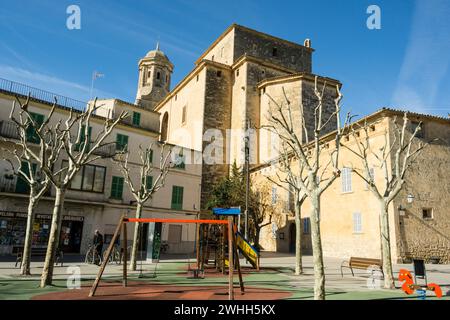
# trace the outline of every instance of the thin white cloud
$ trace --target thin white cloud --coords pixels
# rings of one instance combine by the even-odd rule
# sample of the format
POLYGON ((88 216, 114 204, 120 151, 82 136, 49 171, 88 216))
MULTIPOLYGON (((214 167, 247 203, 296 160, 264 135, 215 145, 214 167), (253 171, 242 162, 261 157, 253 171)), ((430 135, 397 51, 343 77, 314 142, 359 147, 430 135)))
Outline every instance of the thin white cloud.
MULTIPOLYGON (((90 90, 90 86, 80 84, 53 76, 35 72, 20 68, 4 65, 0 65, 0 78, 17 82, 33 87, 48 91, 56 94, 65 96, 82 101, 87 101, 89 98, 90 90)), ((95 90, 94 95, 104 98, 112 98, 114 95, 105 91, 95 90)))
POLYGON ((420 112, 431 113, 440 113, 450 110, 450 105, 441 104, 439 97, 444 87, 443 81, 448 74, 450 61, 450 18, 450 3, 445 0, 417 0, 413 19, 413 23, 409 41, 395 91, 392 98, 393 105, 420 112))

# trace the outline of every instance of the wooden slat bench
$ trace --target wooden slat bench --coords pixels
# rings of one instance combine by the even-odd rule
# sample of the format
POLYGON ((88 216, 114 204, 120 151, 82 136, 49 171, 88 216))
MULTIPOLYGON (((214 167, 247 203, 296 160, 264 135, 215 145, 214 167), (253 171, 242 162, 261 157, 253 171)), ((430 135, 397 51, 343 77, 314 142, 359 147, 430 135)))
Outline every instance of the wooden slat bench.
MULTIPOLYGON (((19 268, 21 268, 23 259, 23 247, 14 247, 12 251, 16 253, 16 258, 15 266, 16 268, 19 263, 19 268)), ((45 247, 35 248, 37 247, 32 247, 31 250, 31 257, 36 256, 45 256, 46 254, 47 248, 45 247)), ((58 250, 56 253, 56 257, 55 262, 56 266, 59 262, 62 268, 63 265, 63 256, 64 256, 62 251, 58 250)))
POLYGON ((384 275, 382 267, 382 263, 381 259, 362 258, 360 257, 349 257, 351 258, 347 261, 343 261, 341 265, 341 275, 343 278, 343 267, 348 268, 351 270, 353 277, 354 275, 353 269, 361 269, 366 270, 370 267, 376 267, 382 274, 384 278, 384 275))

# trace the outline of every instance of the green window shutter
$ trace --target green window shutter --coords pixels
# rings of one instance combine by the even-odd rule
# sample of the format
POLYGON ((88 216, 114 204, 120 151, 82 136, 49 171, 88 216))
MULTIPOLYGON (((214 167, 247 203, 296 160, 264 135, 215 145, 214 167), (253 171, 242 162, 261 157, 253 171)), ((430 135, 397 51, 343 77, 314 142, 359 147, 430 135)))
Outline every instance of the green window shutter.
POLYGON ((173 186, 172 191, 172 198, 171 209, 181 210, 182 209, 183 201, 183 194, 184 188, 179 186, 173 186))
POLYGON ((153 177, 151 176, 147 176, 146 185, 146 189, 149 190, 152 188, 153 184, 153 177))
POLYGON ((127 150, 128 142, 128 137, 127 135, 117 134, 116 141, 116 146, 119 151, 125 151, 127 150))
POLYGON ((113 176, 112 178, 111 193, 111 198, 118 199, 122 199, 123 194, 123 190, 124 178, 122 177, 113 176))
MULTIPOLYGON (((26 137, 28 142, 35 143, 39 143, 40 141, 39 137, 37 135, 34 127, 30 124, 26 131, 26 137)), ((44 115, 31 112, 30 111, 30 115, 33 120, 36 124, 37 126, 41 125, 44 121, 44 115)))
POLYGON ((149 153, 149 159, 150 163, 153 163, 153 150, 151 149, 149 153))
MULTIPOLYGON (((80 136, 80 143, 79 143, 75 145, 75 151, 79 151, 81 150, 83 146, 83 142, 85 139, 85 125, 82 125, 80 136)), ((89 151, 91 139, 92 133, 92 127, 89 127, 88 130, 88 142, 87 151, 89 151)))
POLYGON ((133 112, 133 116, 132 121, 133 125, 139 126, 140 125, 141 115, 139 112, 133 112))

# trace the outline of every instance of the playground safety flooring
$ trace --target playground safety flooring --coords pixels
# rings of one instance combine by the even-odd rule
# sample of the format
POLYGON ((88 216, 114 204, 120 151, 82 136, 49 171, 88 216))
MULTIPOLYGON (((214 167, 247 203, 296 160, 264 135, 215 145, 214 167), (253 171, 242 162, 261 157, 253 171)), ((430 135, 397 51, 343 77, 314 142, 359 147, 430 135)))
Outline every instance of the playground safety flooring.
MULTIPOLYGON (((188 262, 192 264, 195 260, 180 256, 165 257, 157 266, 146 262, 138 263, 138 271, 129 273, 129 287, 123 288, 121 283, 122 266, 112 264, 107 266, 95 298, 88 298, 88 292, 99 267, 78 262, 74 257, 62 267, 55 267, 54 285, 43 289, 39 287, 39 277, 43 264, 41 260, 32 263, 32 276, 22 277, 18 275, 19 269, 14 267, 14 262, 8 261, 0 262, 0 299, 166 299, 187 300, 198 299, 227 300, 228 276, 207 271, 204 279, 193 279, 187 272, 188 262), (73 267, 79 267, 81 274, 81 289, 67 290, 67 277, 73 271, 73 267), (141 265, 143 273, 139 276, 141 265)), ((294 255, 263 252, 261 260, 262 269, 258 273, 241 259, 242 272, 246 291, 244 295, 240 294, 237 274, 234 275, 236 300, 291 299, 295 300, 312 299, 314 278, 312 256, 303 257, 304 273, 298 277, 293 274, 294 255)), ((353 278, 349 270, 344 270, 344 277, 341 277, 340 270, 341 259, 325 258, 326 286, 326 298, 335 300, 390 299, 414 300, 418 298, 416 294, 408 296, 400 290, 386 290, 376 287, 377 283, 370 279, 364 270, 357 270, 353 278)), ((427 265, 428 283, 434 282, 440 285, 444 294, 443 300, 450 300, 450 265, 427 265)), ((395 276, 400 268, 412 269, 412 265, 394 265, 395 276)), ((427 299, 435 299, 431 292, 427 299)), ((398 288, 402 283, 396 282, 398 288)))

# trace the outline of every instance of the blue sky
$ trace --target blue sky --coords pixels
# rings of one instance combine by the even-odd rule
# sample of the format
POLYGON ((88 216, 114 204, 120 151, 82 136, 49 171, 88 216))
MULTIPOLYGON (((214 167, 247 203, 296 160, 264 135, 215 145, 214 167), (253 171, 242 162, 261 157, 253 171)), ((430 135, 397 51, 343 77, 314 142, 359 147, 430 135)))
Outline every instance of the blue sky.
POLYGON ((428 113, 446 115, 450 112, 450 0, 389 0, 279 1, 249 0, 231 1, 197 0, 97 1, 93 0, 79 1, 49 0, 21 1, 3 1, 0 10, 0 77, 16 81, 84 101, 88 99, 93 69, 104 73, 106 77, 96 80, 94 95, 101 97, 114 97, 133 102, 136 94, 138 60, 154 47, 159 38, 162 49, 175 65, 172 87, 177 83, 193 68, 195 59, 233 22, 299 43, 309 37, 315 50, 313 57, 313 73, 338 79, 343 83, 344 106, 354 114, 364 115, 384 106, 388 106, 428 113), (67 30, 66 25, 66 9, 71 3, 81 7, 81 30, 67 30), (367 7, 376 3, 381 9, 381 30, 370 30, 366 27, 367 7))

